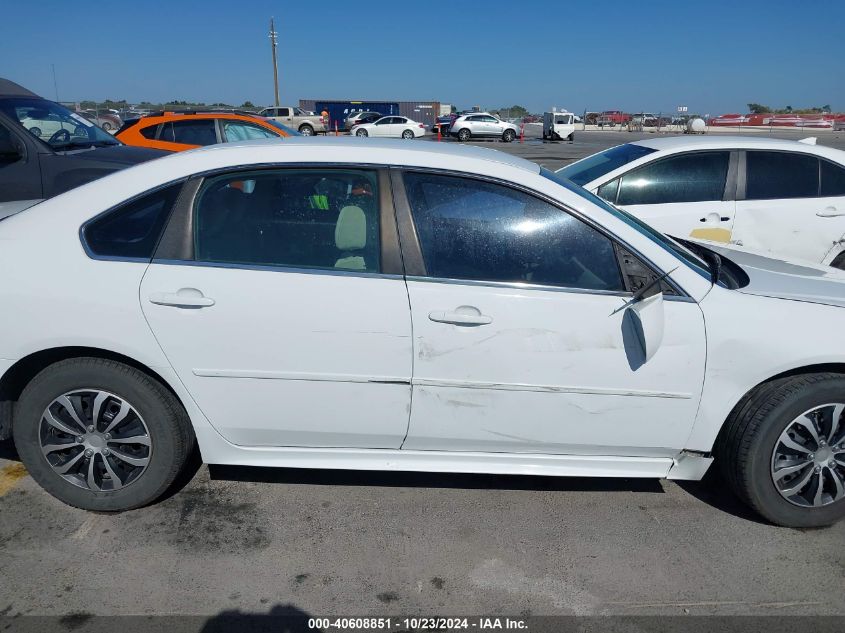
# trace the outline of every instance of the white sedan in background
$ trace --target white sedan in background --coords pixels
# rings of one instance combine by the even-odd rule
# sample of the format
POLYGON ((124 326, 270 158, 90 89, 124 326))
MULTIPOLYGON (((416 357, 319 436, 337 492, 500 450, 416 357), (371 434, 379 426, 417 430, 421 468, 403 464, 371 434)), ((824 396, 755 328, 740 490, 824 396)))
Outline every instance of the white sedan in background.
POLYGON ((413 139, 426 135, 425 125, 405 117, 392 115, 386 116, 372 123, 356 125, 351 128, 350 134, 359 137, 369 137, 413 139))
POLYGON ((606 150, 562 168, 557 173, 642 219, 668 235, 730 243, 746 249, 785 258, 807 260, 845 269, 845 151, 816 145, 814 139, 795 141, 745 136, 713 136, 704 137, 669 137, 637 141, 606 150))
POLYGON ((714 458, 734 490, 764 517, 783 526, 819 526, 845 516, 845 275, 828 267, 797 266, 741 252, 673 241, 582 189, 526 160, 480 148, 330 138, 322 142, 294 139, 221 145, 170 156, 117 172, 0 221, 0 437, 11 435, 29 474, 49 492, 69 504, 97 511, 123 510, 154 502, 173 483, 196 443, 208 464, 573 476, 702 478, 714 458))

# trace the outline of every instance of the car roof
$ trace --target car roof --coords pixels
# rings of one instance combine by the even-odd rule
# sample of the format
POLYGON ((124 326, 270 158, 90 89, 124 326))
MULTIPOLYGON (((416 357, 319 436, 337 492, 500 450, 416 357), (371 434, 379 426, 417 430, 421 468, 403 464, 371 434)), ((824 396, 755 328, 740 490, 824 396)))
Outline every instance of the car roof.
POLYGON ((800 143, 796 140, 780 139, 746 135, 719 135, 695 135, 671 136, 633 141, 630 143, 661 151, 731 148, 742 149, 772 149, 812 151, 814 153, 826 153, 814 151, 834 149, 805 143, 800 143))
MULTIPOLYGON (((427 167, 433 164, 449 170, 451 160, 481 161, 514 167, 536 174, 540 173, 540 167, 535 163, 497 150, 456 144, 442 144, 433 142, 390 139, 361 138, 348 136, 330 137, 287 137, 283 144, 274 139, 250 141, 238 141, 195 149, 166 157, 158 162, 185 160, 187 162, 198 159, 203 155, 224 167, 231 165, 297 161, 298 150, 309 150, 309 154, 322 154, 325 149, 325 162, 356 162, 362 164, 390 164, 427 167)), ((459 165, 455 165, 456 171, 467 171, 459 165)))
POLYGON ((40 96, 13 82, 7 79, 0 78, 0 97, 32 97, 41 98, 40 96))

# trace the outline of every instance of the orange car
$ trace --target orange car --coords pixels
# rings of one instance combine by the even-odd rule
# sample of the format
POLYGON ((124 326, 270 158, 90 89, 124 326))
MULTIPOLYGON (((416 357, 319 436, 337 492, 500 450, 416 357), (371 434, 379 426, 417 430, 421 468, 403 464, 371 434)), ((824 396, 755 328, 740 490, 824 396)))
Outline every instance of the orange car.
POLYGON ((273 120, 243 112, 231 111, 195 111, 173 112, 163 111, 150 114, 141 118, 127 121, 114 136, 127 145, 174 151, 181 151, 218 143, 269 138, 281 138, 300 135, 299 133, 273 120))

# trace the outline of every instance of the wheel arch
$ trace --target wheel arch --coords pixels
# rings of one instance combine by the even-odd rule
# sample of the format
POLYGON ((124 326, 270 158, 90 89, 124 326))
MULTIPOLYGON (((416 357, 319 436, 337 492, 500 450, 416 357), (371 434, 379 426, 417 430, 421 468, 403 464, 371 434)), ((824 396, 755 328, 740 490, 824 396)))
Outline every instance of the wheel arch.
POLYGON ((65 346, 45 349, 30 354, 16 361, 0 378, 0 439, 6 439, 11 436, 15 406, 22 392, 35 376, 49 366, 61 361, 74 358, 89 357, 106 359, 126 364, 148 375, 170 391, 184 409, 188 410, 183 400, 167 379, 148 365, 124 354, 101 348, 82 346, 65 346))

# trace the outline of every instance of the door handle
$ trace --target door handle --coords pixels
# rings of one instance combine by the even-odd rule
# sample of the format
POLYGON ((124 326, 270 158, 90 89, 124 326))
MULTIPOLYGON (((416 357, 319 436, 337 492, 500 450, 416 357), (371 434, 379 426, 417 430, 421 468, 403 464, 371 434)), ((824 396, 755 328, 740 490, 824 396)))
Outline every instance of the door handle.
POLYGON ((475 314, 463 312, 445 311, 433 311, 429 313, 429 319, 436 322, 453 324, 458 325, 472 326, 477 325, 486 325, 492 323, 492 318, 488 316, 480 314, 476 309, 475 314))
POLYGON ((819 217, 839 217, 845 215, 845 210, 839 211, 835 206, 829 206, 819 211, 815 214, 819 217))
POLYGON ((171 306, 185 308, 196 308, 209 307, 215 305, 215 301, 212 299, 203 295, 201 291, 193 288, 183 288, 175 293, 166 293, 160 292, 149 295, 149 301, 154 304, 166 306, 171 306))
MULTIPOLYGON (((719 221, 724 222, 730 221, 732 219, 728 216, 716 216, 716 214, 711 214, 710 220, 711 219, 716 220, 714 219, 718 217, 719 221)), ((699 219, 701 223, 708 221, 708 217, 703 217, 699 219)))

